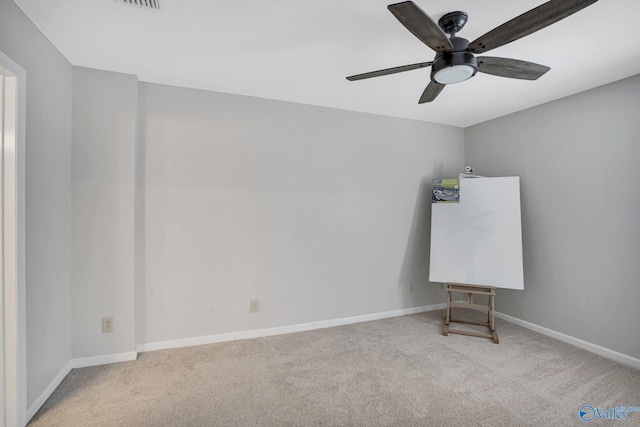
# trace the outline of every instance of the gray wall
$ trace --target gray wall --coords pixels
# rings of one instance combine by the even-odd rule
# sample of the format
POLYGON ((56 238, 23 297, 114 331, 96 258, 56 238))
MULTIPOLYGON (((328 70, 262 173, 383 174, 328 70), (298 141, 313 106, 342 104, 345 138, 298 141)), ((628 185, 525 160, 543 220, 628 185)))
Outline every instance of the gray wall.
POLYGON ((130 352, 135 352, 134 305, 134 180, 137 107, 137 80, 135 76, 83 68, 73 67, 73 132, 72 159, 72 226, 71 230, 72 242, 72 358, 80 358, 130 352), (114 317, 114 332, 102 334, 101 319, 108 316, 114 317))
POLYGON ((496 302, 498 311, 640 359, 640 313, 638 309, 640 266, 640 192, 637 187, 640 180, 640 75, 534 108, 480 124, 466 129, 466 163, 475 165, 477 173, 489 176, 521 175, 525 285, 525 291, 500 290, 496 302))
POLYGON ((456 174, 463 168, 464 131, 460 128, 276 101, 141 83, 140 90, 141 185, 143 228, 139 266, 138 344, 361 315, 442 302, 443 294, 438 285, 428 285, 430 187, 432 177, 456 174), (249 300, 260 299, 260 313, 249 313, 249 300), (414 293, 409 293, 409 283, 414 283, 414 293))
POLYGON ((71 105, 72 70, 69 63, 16 6, 11 0, 0 0, 0 49, 27 70, 26 135, 26 270, 27 326, 27 406, 30 407, 70 359, 71 337, 70 310, 70 186, 71 105))

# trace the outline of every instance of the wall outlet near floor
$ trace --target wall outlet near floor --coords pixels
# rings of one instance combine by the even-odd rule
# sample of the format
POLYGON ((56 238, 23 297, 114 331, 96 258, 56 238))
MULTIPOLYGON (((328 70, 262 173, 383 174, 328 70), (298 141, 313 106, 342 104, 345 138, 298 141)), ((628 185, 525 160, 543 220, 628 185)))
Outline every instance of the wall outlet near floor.
POLYGON ((250 312, 252 313, 259 312, 259 300, 250 300, 250 312))
POLYGON ((102 332, 105 333, 113 332, 113 317, 103 317, 102 320, 102 332))

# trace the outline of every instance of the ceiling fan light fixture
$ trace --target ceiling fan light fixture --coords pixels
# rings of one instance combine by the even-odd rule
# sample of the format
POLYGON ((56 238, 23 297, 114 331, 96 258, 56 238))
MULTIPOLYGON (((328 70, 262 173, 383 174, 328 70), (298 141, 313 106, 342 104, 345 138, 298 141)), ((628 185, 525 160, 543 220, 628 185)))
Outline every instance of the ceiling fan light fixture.
POLYGON ((436 58, 432 66, 431 79, 440 84, 452 84, 459 83, 468 79, 475 75, 478 69, 477 61, 474 55, 466 50, 446 53, 436 58))
POLYGON ((437 83, 444 84, 452 84, 459 83, 468 79, 474 75, 476 71, 471 65, 462 64, 464 65, 455 65, 448 67, 444 68, 440 70, 434 74, 434 79, 437 83))

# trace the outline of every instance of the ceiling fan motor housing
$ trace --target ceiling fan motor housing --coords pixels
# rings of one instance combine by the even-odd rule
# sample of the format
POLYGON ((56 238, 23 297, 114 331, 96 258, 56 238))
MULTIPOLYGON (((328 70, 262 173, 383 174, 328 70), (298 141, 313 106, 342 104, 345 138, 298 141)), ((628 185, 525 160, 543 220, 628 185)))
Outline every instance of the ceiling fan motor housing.
POLYGON ((441 84, 449 84, 458 83, 467 79, 475 75, 478 69, 478 64, 474 54, 467 49, 469 41, 463 38, 453 36, 450 40, 454 48, 453 51, 437 54, 432 65, 431 76, 431 80, 441 84))

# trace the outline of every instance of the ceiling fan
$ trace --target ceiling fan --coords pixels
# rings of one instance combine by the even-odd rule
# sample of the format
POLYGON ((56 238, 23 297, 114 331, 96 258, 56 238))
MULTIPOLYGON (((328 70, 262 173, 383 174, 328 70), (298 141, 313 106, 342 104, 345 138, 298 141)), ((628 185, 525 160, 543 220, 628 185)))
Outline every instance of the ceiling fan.
POLYGON ((348 81, 353 81, 392 74, 431 66, 430 82, 419 99, 419 104, 432 101, 437 97, 447 84, 454 84, 467 80, 479 72, 503 77, 528 80, 536 80, 550 70, 549 67, 522 60, 487 56, 476 56, 476 54, 483 53, 526 36, 565 18, 574 13, 596 2, 598 0, 552 0, 508 21, 471 42, 456 35, 464 26, 468 18, 467 13, 459 11, 448 13, 441 17, 437 23, 414 3, 409 1, 389 5, 388 9, 407 29, 436 53, 433 61, 419 63, 380 70, 346 77, 348 81))

